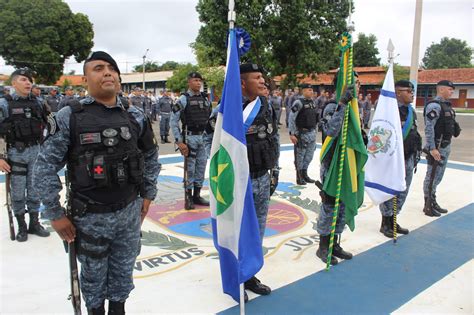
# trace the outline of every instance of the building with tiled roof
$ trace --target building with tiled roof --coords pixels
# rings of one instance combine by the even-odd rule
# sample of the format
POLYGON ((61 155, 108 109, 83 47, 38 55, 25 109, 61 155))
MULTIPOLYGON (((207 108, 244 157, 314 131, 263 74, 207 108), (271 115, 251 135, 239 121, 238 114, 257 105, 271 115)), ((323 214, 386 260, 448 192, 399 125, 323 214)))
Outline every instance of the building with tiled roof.
POLYGON ((451 100, 454 107, 474 108, 474 68, 459 68, 457 69, 437 69, 421 70, 418 75, 417 102, 419 106, 423 105, 436 95, 436 83, 442 80, 451 80, 455 86, 455 89, 451 100))
POLYGON ((85 85, 82 80, 83 75, 62 75, 59 79, 54 85, 57 86, 63 86, 66 81, 67 85, 75 87, 81 87, 85 86, 85 85))

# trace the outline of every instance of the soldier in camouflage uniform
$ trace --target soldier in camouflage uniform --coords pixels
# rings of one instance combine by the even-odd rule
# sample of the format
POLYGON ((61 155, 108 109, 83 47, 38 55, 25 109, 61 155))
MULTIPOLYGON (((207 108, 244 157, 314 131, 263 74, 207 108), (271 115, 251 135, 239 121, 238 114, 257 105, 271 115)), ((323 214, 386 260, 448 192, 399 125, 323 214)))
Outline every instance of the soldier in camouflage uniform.
MULTIPOLYGON (((240 70, 242 85, 242 94, 244 99, 243 106, 244 111, 249 104, 261 104, 258 113, 255 109, 255 116, 246 132, 246 137, 249 167, 256 213, 259 224, 261 240, 263 240, 268 212, 270 196, 270 177, 269 170, 275 167, 277 160, 277 155, 276 150, 279 145, 275 136, 277 132, 276 116, 265 98, 266 89, 262 68, 255 64, 241 64, 240 70)), ((244 288, 257 294, 266 295, 271 294, 271 288, 261 283, 256 277, 253 277, 245 282, 244 288)))
MULTIPOLYGON (((343 123, 345 110, 348 110, 347 105, 357 92, 353 87, 349 87, 342 93, 338 105, 335 100, 330 100, 326 105, 323 112, 321 125, 324 133, 328 136, 335 138, 340 136, 343 123)), ((322 201, 319 215, 317 223, 317 230, 320 236, 319 248, 315 254, 326 264, 329 248, 329 243, 335 203, 335 198, 327 194, 322 190, 320 193, 322 201)), ((340 204, 335 229, 335 237, 331 261, 331 265, 335 265, 339 262, 335 257, 342 259, 352 259, 352 254, 344 250, 340 245, 341 237, 345 224, 345 205, 341 200, 340 204)), ((330 150, 321 162, 320 171, 321 183, 324 183, 333 155, 334 150, 330 150)), ((337 73, 335 74, 334 86, 337 86, 337 73)), ((356 90, 359 85, 358 79, 356 82, 356 90)), ((334 139, 333 145, 337 144, 337 139, 334 139)))
POLYGON ((289 118, 289 127, 290 139, 295 147, 295 163, 297 175, 297 185, 306 185, 306 183, 315 183, 315 181, 308 176, 307 170, 313 158, 316 147, 316 127, 318 123, 318 109, 313 100, 313 87, 309 84, 303 84, 300 87, 304 96, 296 100, 292 105, 289 118))
POLYGON ((201 189, 203 184, 208 154, 206 152, 204 134, 211 112, 211 105, 205 93, 200 92, 202 81, 202 76, 196 72, 192 72, 188 74, 188 91, 181 96, 173 107, 173 111, 171 115, 171 128, 177 145, 182 155, 186 156, 187 170, 187 182, 185 182, 185 210, 194 209, 194 204, 208 206, 209 202, 200 196, 201 189), (181 120, 181 128, 178 124, 181 120), (183 141, 183 133, 186 141, 183 141))
POLYGON ((140 89, 139 87, 135 87, 130 98, 130 104, 136 107, 142 109, 140 110, 144 111, 144 101, 140 93, 140 89))
POLYGON ((168 139, 170 126, 170 119, 173 105, 173 101, 169 95, 169 91, 165 91, 162 97, 158 101, 157 107, 157 111, 161 117, 160 120, 160 131, 161 143, 171 143, 168 139))
POLYGON ((41 237, 46 237, 51 234, 43 228, 38 220, 40 203, 38 192, 33 183, 33 168, 39 150, 44 128, 46 124, 47 113, 42 103, 30 93, 33 81, 30 71, 24 68, 14 71, 11 76, 12 85, 15 89, 15 93, 0 99, 0 137, 6 142, 7 156, 4 156, 5 148, 1 148, 0 154, 0 170, 11 174, 10 191, 13 211, 18 223, 18 232, 15 239, 19 242, 27 241, 28 234, 34 234, 41 237), (25 220, 26 209, 29 213, 30 221, 28 230, 25 220))
MULTIPOLYGON (((405 164, 405 173, 406 189, 396 197, 397 215, 399 214, 408 194, 409 188, 411 184, 414 170, 419 159, 421 151, 421 137, 417 130, 417 122, 416 113, 411 104, 414 97, 413 84, 407 80, 400 80, 395 83, 395 90, 402 128, 405 164)), ((394 223, 393 208, 393 197, 378 206, 382 215, 382 222, 380 232, 387 237, 392 238, 394 233, 393 228, 394 223)), ((409 230, 401 227, 397 222, 397 233, 402 234, 408 234, 409 230)))
POLYGON ((56 113, 59 109, 59 103, 61 99, 62 98, 58 95, 58 88, 54 88, 50 91, 50 95, 48 95, 45 99, 45 101, 48 107, 48 110, 53 113, 56 113))
POLYGON ((66 104, 71 100, 74 99, 74 91, 72 87, 70 86, 69 86, 65 88, 65 95, 61 100, 59 103, 58 107, 58 111, 59 110, 67 105, 66 104))
POLYGON ((140 251, 140 226, 157 191, 156 185, 159 172, 158 151, 151 124, 142 111, 133 106, 125 107, 117 94, 120 88, 120 71, 115 61, 107 52, 93 52, 84 63, 84 74, 90 95, 80 102, 74 100, 57 113, 50 127, 50 134, 42 146, 34 171, 35 183, 42 186, 41 199, 45 206, 45 216, 52 221, 52 226, 63 240, 76 243, 78 258, 81 263, 81 289, 89 314, 105 314, 104 300, 109 300, 109 314, 125 314, 125 302, 134 287, 132 275, 136 258, 140 251), (57 173, 66 165, 70 184, 69 205, 72 221, 67 217, 60 203, 59 193, 62 187, 57 173))
POLYGON ((451 138, 459 136, 461 129, 455 118, 455 113, 449 100, 454 92, 454 85, 451 81, 443 80, 437 83, 437 96, 425 106, 424 114, 425 122, 425 132, 426 140, 425 151, 430 152, 427 157, 428 165, 423 187, 425 200, 424 213, 428 216, 439 216, 449 211, 443 208, 437 203, 436 196, 436 190, 442 179, 446 168, 450 152, 451 138), (438 164, 433 175, 433 170, 434 162, 438 164), (433 176, 432 187, 430 192, 430 186, 431 176, 433 176), (431 206, 429 203, 429 197, 431 193, 431 206))

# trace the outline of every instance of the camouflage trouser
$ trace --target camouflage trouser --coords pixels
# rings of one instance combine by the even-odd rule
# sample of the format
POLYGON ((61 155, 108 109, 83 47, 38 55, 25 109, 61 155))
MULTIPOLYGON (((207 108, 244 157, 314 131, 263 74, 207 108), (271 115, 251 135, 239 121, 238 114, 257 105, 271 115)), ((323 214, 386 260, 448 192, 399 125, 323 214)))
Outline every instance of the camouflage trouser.
MULTIPOLYGON (((325 236, 331 234, 331 227, 333 218, 334 208, 334 204, 321 203, 321 207, 317 223, 317 231, 320 235, 325 236)), ((337 218, 336 225, 335 233, 340 234, 343 232, 345 223, 345 207, 344 203, 340 202, 340 205, 337 218)))
POLYGON ((204 133, 203 135, 205 148, 207 156, 209 159, 212 146, 213 137, 214 133, 213 132, 209 134, 208 133, 204 133))
POLYGON ((14 215, 20 215, 25 213, 25 209, 27 208, 29 213, 39 212, 40 198, 38 193, 33 184, 33 169, 39 150, 39 145, 35 145, 26 148, 21 152, 14 148, 8 149, 8 156, 12 171, 11 176, 11 186, 10 184, 12 206, 14 215))
POLYGON ((78 259, 81 264, 81 272, 80 277, 81 289, 87 308, 97 308, 106 298, 110 301, 123 302, 127 299, 134 287, 132 275, 136 258, 140 251, 140 231, 141 221, 140 214, 144 199, 138 198, 123 209, 112 213, 97 214, 89 213, 82 217, 74 217, 74 223, 77 229, 77 239, 78 259))
MULTIPOLYGON (((412 180, 415 161, 415 155, 413 155, 405 161, 405 172, 406 190, 401 193, 397 196, 397 203, 396 201, 397 209, 397 214, 399 214, 408 194, 409 188, 411 184, 412 180)), ((393 216, 393 197, 385 202, 379 205, 380 212, 384 216, 393 216)))
POLYGON ((313 130, 308 132, 301 132, 298 138, 298 142, 296 146, 297 152, 296 157, 297 161, 297 166, 298 170, 307 170, 313 158, 316 147, 316 132, 317 131, 313 130))
POLYGON ((205 171, 207 160, 207 156, 203 135, 191 135, 186 137, 186 143, 189 150, 189 154, 187 158, 188 182, 184 184, 186 189, 191 189, 194 187, 202 187, 204 179, 205 171))
POLYGON ((160 136, 167 136, 169 135, 170 123, 170 113, 161 113, 160 126, 160 136))
MULTIPOLYGON (((317 231, 320 235, 325 236, 331 234, 331 227, 333 218, 334 208, 334 204, 326 203, 321 203, 320 213, 319 214, 317 224, 317 231)), ((345 224, 345 206, 343 202, 340 202, 336 224, 335 233, 340 234, 343 232, 345 224)), ((321 181, 323 184, 328 170, 329 165, 328 162, 323 162, 320 167, 320 173, 321 181)))
POLYGON ((263 175, 257 178, 251 179, 252 189, 257 218, 259 226, 260 235, 262 242, 265 233, 265 229, 268 212, 269 207, 270 193, 270 176, 268 172, 263 175))
MULTIPOLYGON (((446 146, 448 147, 443 148, 439 148, 439 152, 442 158, 442 160, 438 162, 438 165, 436 169, 431 195, 432 199, 436 197, 436 191, 437 187, 440 183, 444 175, 450 153, 450 145, 446 146)), ((423 189, 424 195, 427 199, 429 195, 429 184, 431 176, 433 164, 428 164, 426 175, 424 180, 423 189)))

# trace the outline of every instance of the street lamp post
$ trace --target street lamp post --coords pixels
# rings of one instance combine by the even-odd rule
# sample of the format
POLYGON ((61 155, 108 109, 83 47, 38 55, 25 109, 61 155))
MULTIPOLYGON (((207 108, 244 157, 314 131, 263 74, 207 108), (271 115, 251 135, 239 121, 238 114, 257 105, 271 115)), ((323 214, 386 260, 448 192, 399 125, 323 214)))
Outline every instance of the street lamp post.
POLYGON ((145 89, 145 62, 146 56, 149 50, 148 47, 144 55, 143 56, 143 63, 142 67, 143 73, 143 83, 142 85, 144 86, 142 87, 144 91, 145 89))

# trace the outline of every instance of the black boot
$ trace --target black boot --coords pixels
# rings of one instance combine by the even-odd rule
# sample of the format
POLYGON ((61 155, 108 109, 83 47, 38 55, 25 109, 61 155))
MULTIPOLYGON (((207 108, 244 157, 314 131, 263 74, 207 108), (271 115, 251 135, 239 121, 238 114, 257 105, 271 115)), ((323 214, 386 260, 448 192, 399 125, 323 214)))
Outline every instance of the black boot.
MULTIPOLYGON (((319 257, 323 262, 325 264, 327 263, 327 259, 329 246, 330 235, 325 236, 321 235, 320 236, 320 240, 318 249, 316 253, 317 257, 319 257)), ((330 264, 333 265, 337 265, 338 261, 332 254, 330 264)))
POLYGON ((164 136, 165 143, 171 143, 168 138, 168 135, 164 136))
POLYGON ((244 284, 244 288, 253 292, 260 295, 269 295, 271 292, 271 288, 266 285, 262 284, 259 279, 258 280, 255 276, 245 282, 244 284))
POLYGON ((18 223, 18 232, 16 236, 16 240, 19 242, 23 242, 27 241, 28 237, 27 229, 27 225, 25 221, 25 215, 23 214, 19 215, 15 215, 16 218, 18 223))
POLYGON ((431 201, 431 205, 428 201, 428 199, 429 198, 425 197, 425 202, 424 206, 423 211, 425 214, 425 215, 433 217, 438 217, 442 215, 433 207, 432 202, 431 201))
POLYGON ((109 304, 108 315, 125 315, 125 306, 124 308, 125 302, 121 302, 109 301, 109 304))
POLYGON ((165 137, 164 136, 160 136, 161 140, 161 144, 164 144, 165 142, 165 137))
POLYGON ((188 210, 194 209, 194 206, 192 193, 192 189, 186 189, 185 200, 185 209, 188 210))
POLYGON ((98 306, 100 307, 88 309, 87 312, 88 315, 105 315, 105 311, 104 302, 103 300, 102 305, 98 306))
POLYGON ((297 185, 306 185, 306 182, 303 177, 301 172, 303 172, 297 170, 296 173, 296 181, 297 185))
POLYGON ((315 180, 310 178, 307 173, 307 172, 306 168, 305 170, 301 170, 301 173, 303 178, 306 183, 315 183, 315 180))
MULTIPOLYGON (((409 230, 400 226, 397 221, 396 227, 397 225, 397 234, 401 234, 405 235, 409 234, 409 230)), ((392 228, 393 230, 393 225, 394 221, 393 216, 391 218, 392 228)))
POLYGON ((341 237, 337 235, 335 235, 335 237, 333 249, 333 255, 338 258, 348 260, 352 259, 353 255, 350 253, 344 250, 340 245, 340 241, 341 237))
POLYGON ((198 205, 209 206, 209 202, 200 196, 201 187, 194 187, 193 202, 194 204, 198 205))
POLYGON ((38 219, 39 214, 37 213, 39 212, 34 212, 29 214, 30 215, 30 219, 28 233, 30 234, 34 234, 40 237, 46 237, 50 236, 50 232, 44 229, 44 228, 40 223, 38 219))
POLYGON ((382 221, 381 226, 379 231, 385 236, 389 238, 393 238, 393 229, 392 216, 382 216, 382 221))
POLYGON ((432 207, 438 212, 442 214, 444 214, 448 213, 448 210, 444 208, 441 207, 437 202, 436 197, 435 196, 432 200, 432 207))

